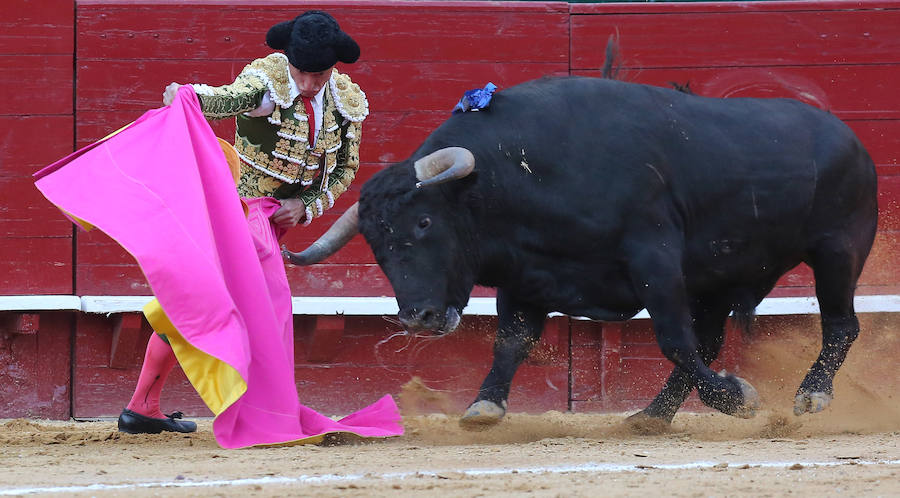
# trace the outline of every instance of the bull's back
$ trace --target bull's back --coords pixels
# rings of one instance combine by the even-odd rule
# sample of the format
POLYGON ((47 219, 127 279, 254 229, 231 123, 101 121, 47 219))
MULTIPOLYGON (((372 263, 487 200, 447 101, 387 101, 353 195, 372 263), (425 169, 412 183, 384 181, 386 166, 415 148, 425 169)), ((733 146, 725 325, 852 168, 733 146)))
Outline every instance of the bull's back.
POLYGON ((760 300, 783 274, 803 261, 809 261, 810 254, 830 238, 852 239, 856 259, 864 260, 872 243, 877 219, 875 166, 851 129, 831 114, 792 99, 716 99, 668 94, 671 98, 655 115, 653 126, 665 151, 661 158, 670 162, 671 204, 683 226, 686 247, 684 266, 689 286, 698 292, 734 289, 737 300, 744 292, 760 300))
POLYGON ((791 99, 721 99, 700 97, 658 87, 600 79, 574 77, 535 80, 498 93, 488 111, 453 116, 434 136, 444 143, 424 146, 421 155, 446 145, 464 146, 476 153, 476 169, 490 172, 492 188, 506 191, 511 203, 522 202, 524 196, 581 209, 601 210, 621 217, 663 195, 689 224, 696 223, 717 226, 731 220, 744 229, 782 227, 787 231, 799 227, 814 208, 826 211, 842 207, 817 204, 814 200, 844 192, 870 190, 874 182, 874 167, 851 130, 830 114, 791 99))
POLYGON ((818 173, 813 169, 833 166, 825 161, 812 161, 833 154, 827 147, 839 147, 856 139, 839 120, 808 105, 788 99, 729 99, 707 98, 658 87, 596 78, 566 77, 535 80, 498 92, 487 111, 455 114, 433 134, 413 158, 421 157, 443 146, 463 146, 476 153, 476 168, 494 170, 510 183, 540 181, 540 190, 577 188, 577 184, 629 188, 627 182, 650 182, 653 176, 662 177, 682 195, 691 196, 693 186, 704 183, 704 194, 715 194, 719 187, 728 192, 747 178, 758 181, 814 178, 818 173))

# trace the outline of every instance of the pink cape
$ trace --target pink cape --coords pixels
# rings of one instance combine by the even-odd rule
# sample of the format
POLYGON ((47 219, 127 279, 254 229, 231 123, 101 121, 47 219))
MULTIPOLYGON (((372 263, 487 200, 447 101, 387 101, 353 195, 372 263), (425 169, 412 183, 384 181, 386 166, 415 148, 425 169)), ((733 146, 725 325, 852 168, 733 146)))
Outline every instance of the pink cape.
MULTIPOLYGON (((403 434, 399 411, 390 395, 337 422, 300 404, 294 378, 292 317, 290 295, 274 229, 267 219, 280 205, 271 198, 248 200, 250 212, 246 218, 220 146, 202 114, 191 86, 183 86, 171 106, 148 111, 130 126, 35 173, 37 188, 54 204, 78 222, 82 220, 104 231, 133 255, 141 267, 164 313, 188 344, 214 361, 223 362, 247 388, 215 407, 204 396, 204 400, 217 415, 213 425, 217 443, 226 448, 295 442, 334 432, 347 432, 366 437, 383 437, 403 434)), ((205 391, 188 375, 203 397, 205 391)))

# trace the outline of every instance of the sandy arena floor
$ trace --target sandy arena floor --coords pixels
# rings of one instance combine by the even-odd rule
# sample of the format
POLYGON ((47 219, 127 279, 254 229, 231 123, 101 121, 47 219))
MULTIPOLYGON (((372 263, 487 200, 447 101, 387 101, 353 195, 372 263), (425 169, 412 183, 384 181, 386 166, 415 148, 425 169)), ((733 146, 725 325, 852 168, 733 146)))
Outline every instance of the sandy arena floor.
POLYGON ((635 436, 621 429, 622 415, 586 415, 549 412, 541 415, 513 415, 496 429, 479 433, 462 432, 452 417, 437 415, 408 417, 406 436, 378 442, 346 442, 330 446, 301 446, 230 451, 220 449, 213 440, 209 421, 203 421, 198 434, 150 436, 117 434, 114 422, 64 423, 12 420, 0 425, 0 495, 24 494, 66 496, 484 496, 654 496, 900 496, 900 421, 893 430, 866 430, 863 423, 846 425, 828 415, 795 421, 792 416, 765 414, 749 422, 717 414, 679 414, 670 433, 652 436, 635 436))
POLYGON ((758 338, 747 351, 749 368, 741 373, 759 389, 765 410, 754 419, 742 420, 715 413, 679 413, 668 432, 639 436, 623 427, 624 414, 549 413, 529 415, 513 412, 497 427, 483 432, 465 432, 457 426, 458 414, 427 413, 440 410, 441 395, 411 381, 397 397, 404 413, 406 436, 380 441, 334 441, 325 445, 223 450, 214 442, 210 420, 200 420, 200 431, 191 435, 127 435, 116 432, 115 421, 61 422, 17 419, 0 421, 0 495, 59 496, 385 496, 408 497, 488 496, 817 496, 900 496, 900 377, 897 373, 900 339, 891 323, 860 337, 835 383, 835 401, 824 413, 796 417, 790 412, 794 392, 819 345, 809 333, 776 339, 758 338))

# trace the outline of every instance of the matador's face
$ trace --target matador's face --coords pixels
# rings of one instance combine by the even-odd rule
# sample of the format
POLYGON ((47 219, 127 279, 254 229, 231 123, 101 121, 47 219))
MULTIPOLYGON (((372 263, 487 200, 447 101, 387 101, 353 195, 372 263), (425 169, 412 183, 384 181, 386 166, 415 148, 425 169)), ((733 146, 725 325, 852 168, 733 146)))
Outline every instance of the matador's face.
POLYGON ((304 72, 289 64, 290 75, 298 88, 302 97, 311 98, 315 96, 322 88, 329 79, 332 73, 332 68, 317 72, 304 72))

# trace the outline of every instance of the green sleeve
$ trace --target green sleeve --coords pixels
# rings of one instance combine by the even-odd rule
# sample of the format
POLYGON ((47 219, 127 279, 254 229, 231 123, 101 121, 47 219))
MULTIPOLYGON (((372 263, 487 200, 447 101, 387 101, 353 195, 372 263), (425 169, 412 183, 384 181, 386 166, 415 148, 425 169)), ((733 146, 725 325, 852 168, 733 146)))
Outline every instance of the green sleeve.
POLYGON ((262 101, 263 97, 268 89, 266 83, 255 74, 241 73, 233 83, 217 87, 212 87, 198 84, 192 85, 198 96, 203 114, 210 119, 221 119, 235 116, 256 109, 262 101))

